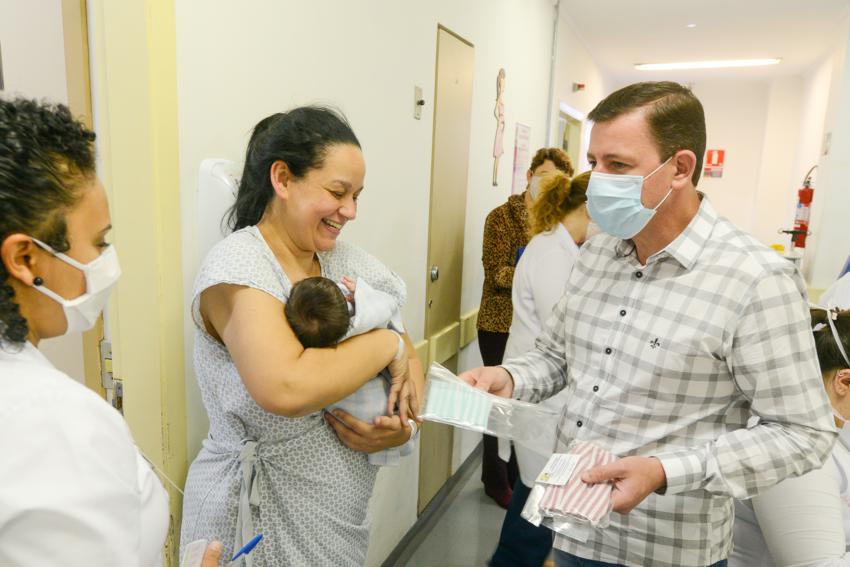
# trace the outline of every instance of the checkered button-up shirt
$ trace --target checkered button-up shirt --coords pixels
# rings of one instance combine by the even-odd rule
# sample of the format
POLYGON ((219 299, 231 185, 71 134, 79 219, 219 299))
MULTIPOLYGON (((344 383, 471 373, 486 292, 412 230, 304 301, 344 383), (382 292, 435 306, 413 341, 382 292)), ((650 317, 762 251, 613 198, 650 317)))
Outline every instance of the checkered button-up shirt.
POLYGON ((636 455, 659 457, 668 479, 665 494, 651 494, 628 515, 612 513, 610 527, 594 531, 584 545, 559 534, 555 547, 584 558, 636 566, 706 566, 726 558, 731 548, 733 498, 747 498, 789 476, 799 475, 823 464, 836 436, 816 357, 802 278, 793 265, 718 215, 704 196, 697 214, 675 241, 640 265, 631 243, 604 234, 591 239, 581 251, 563 298, 556 307, 533 351, 503 364, 515 379, 515 398, 538 402, 565 388, 569 393, 560 424, 558 449, 574 438, 592 442, 619 456, 636 455))

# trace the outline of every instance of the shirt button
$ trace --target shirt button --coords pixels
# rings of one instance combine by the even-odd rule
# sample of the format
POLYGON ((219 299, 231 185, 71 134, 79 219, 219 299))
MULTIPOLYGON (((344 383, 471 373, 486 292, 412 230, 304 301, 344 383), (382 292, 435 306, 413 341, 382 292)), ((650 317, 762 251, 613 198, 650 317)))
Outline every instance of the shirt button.
POLYGON ((597 385, 593 387, 593 392, 598 392, 599 388, 599 386, 597 385))
POLYGON ((639 279, 643 277, 643 272, 641 271, 639 271, 635 273, 635 277, 639 279))
POLYGON ((609 347, 605 349, 605 353, 610 355, 612 353, 612 349, 609 347))
POLYGON ((577 423, 578 428, 583 426, 583 422, 581 420, 577 421, 577 423))
POLYGON ((620 310, 619 314, 621 315, 619 316, 625 316, 626 314, 626 310, 620 310))

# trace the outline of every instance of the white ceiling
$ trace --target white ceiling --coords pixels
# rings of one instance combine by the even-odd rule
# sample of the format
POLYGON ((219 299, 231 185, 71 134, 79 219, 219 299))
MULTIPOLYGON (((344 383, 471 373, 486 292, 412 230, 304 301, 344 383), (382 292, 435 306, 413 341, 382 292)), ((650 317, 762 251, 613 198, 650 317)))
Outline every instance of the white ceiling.
POLYGON ((846 33, 850 7, 849 0, 560 0, 561 15, 575 30, 604 72, 617 84, 646 80, 673 80, 688 82, 711 78, 764 78, 785 75, 799 75, 813 68, 835 45, 841 33, 846 33), (635 71, 633 64, 701 60, 771 58, 783 58, 781 64, 764 67, 729 70, 668 71, 635 71), (691 23, 697 24, 693 29, 685 27, 691 23))

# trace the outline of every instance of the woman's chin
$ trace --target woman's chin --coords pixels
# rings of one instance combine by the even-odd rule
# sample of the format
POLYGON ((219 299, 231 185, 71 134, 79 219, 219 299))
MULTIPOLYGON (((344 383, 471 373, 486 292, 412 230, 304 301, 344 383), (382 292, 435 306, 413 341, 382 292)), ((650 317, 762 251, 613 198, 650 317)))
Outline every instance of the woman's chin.
POLYGON ((332 250, 336 244, 337 236, 330 236, 326 234, 316 239, 316 250, 322 252, 326 252, 332 250))

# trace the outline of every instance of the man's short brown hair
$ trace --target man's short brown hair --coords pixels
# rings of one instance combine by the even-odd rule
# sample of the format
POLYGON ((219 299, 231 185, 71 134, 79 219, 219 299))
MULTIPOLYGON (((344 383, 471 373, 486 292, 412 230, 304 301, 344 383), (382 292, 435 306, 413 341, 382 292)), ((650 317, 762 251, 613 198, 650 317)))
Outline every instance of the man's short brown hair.
POLYGON ((696 187, 702 170, 706 144, 706 132, 704 111, 700 102, 689 88, 674 82, 641 82, 624 87, 611 94, 602 101, 588 114, 588 118, 595 122, 606 122, 637 109, 646 108, 645 116, 652 135, 657 145, 661 157, 664 161, 680 150, 690 150, 696 155, 696 166, 692 176, 692 182, 696 187))

